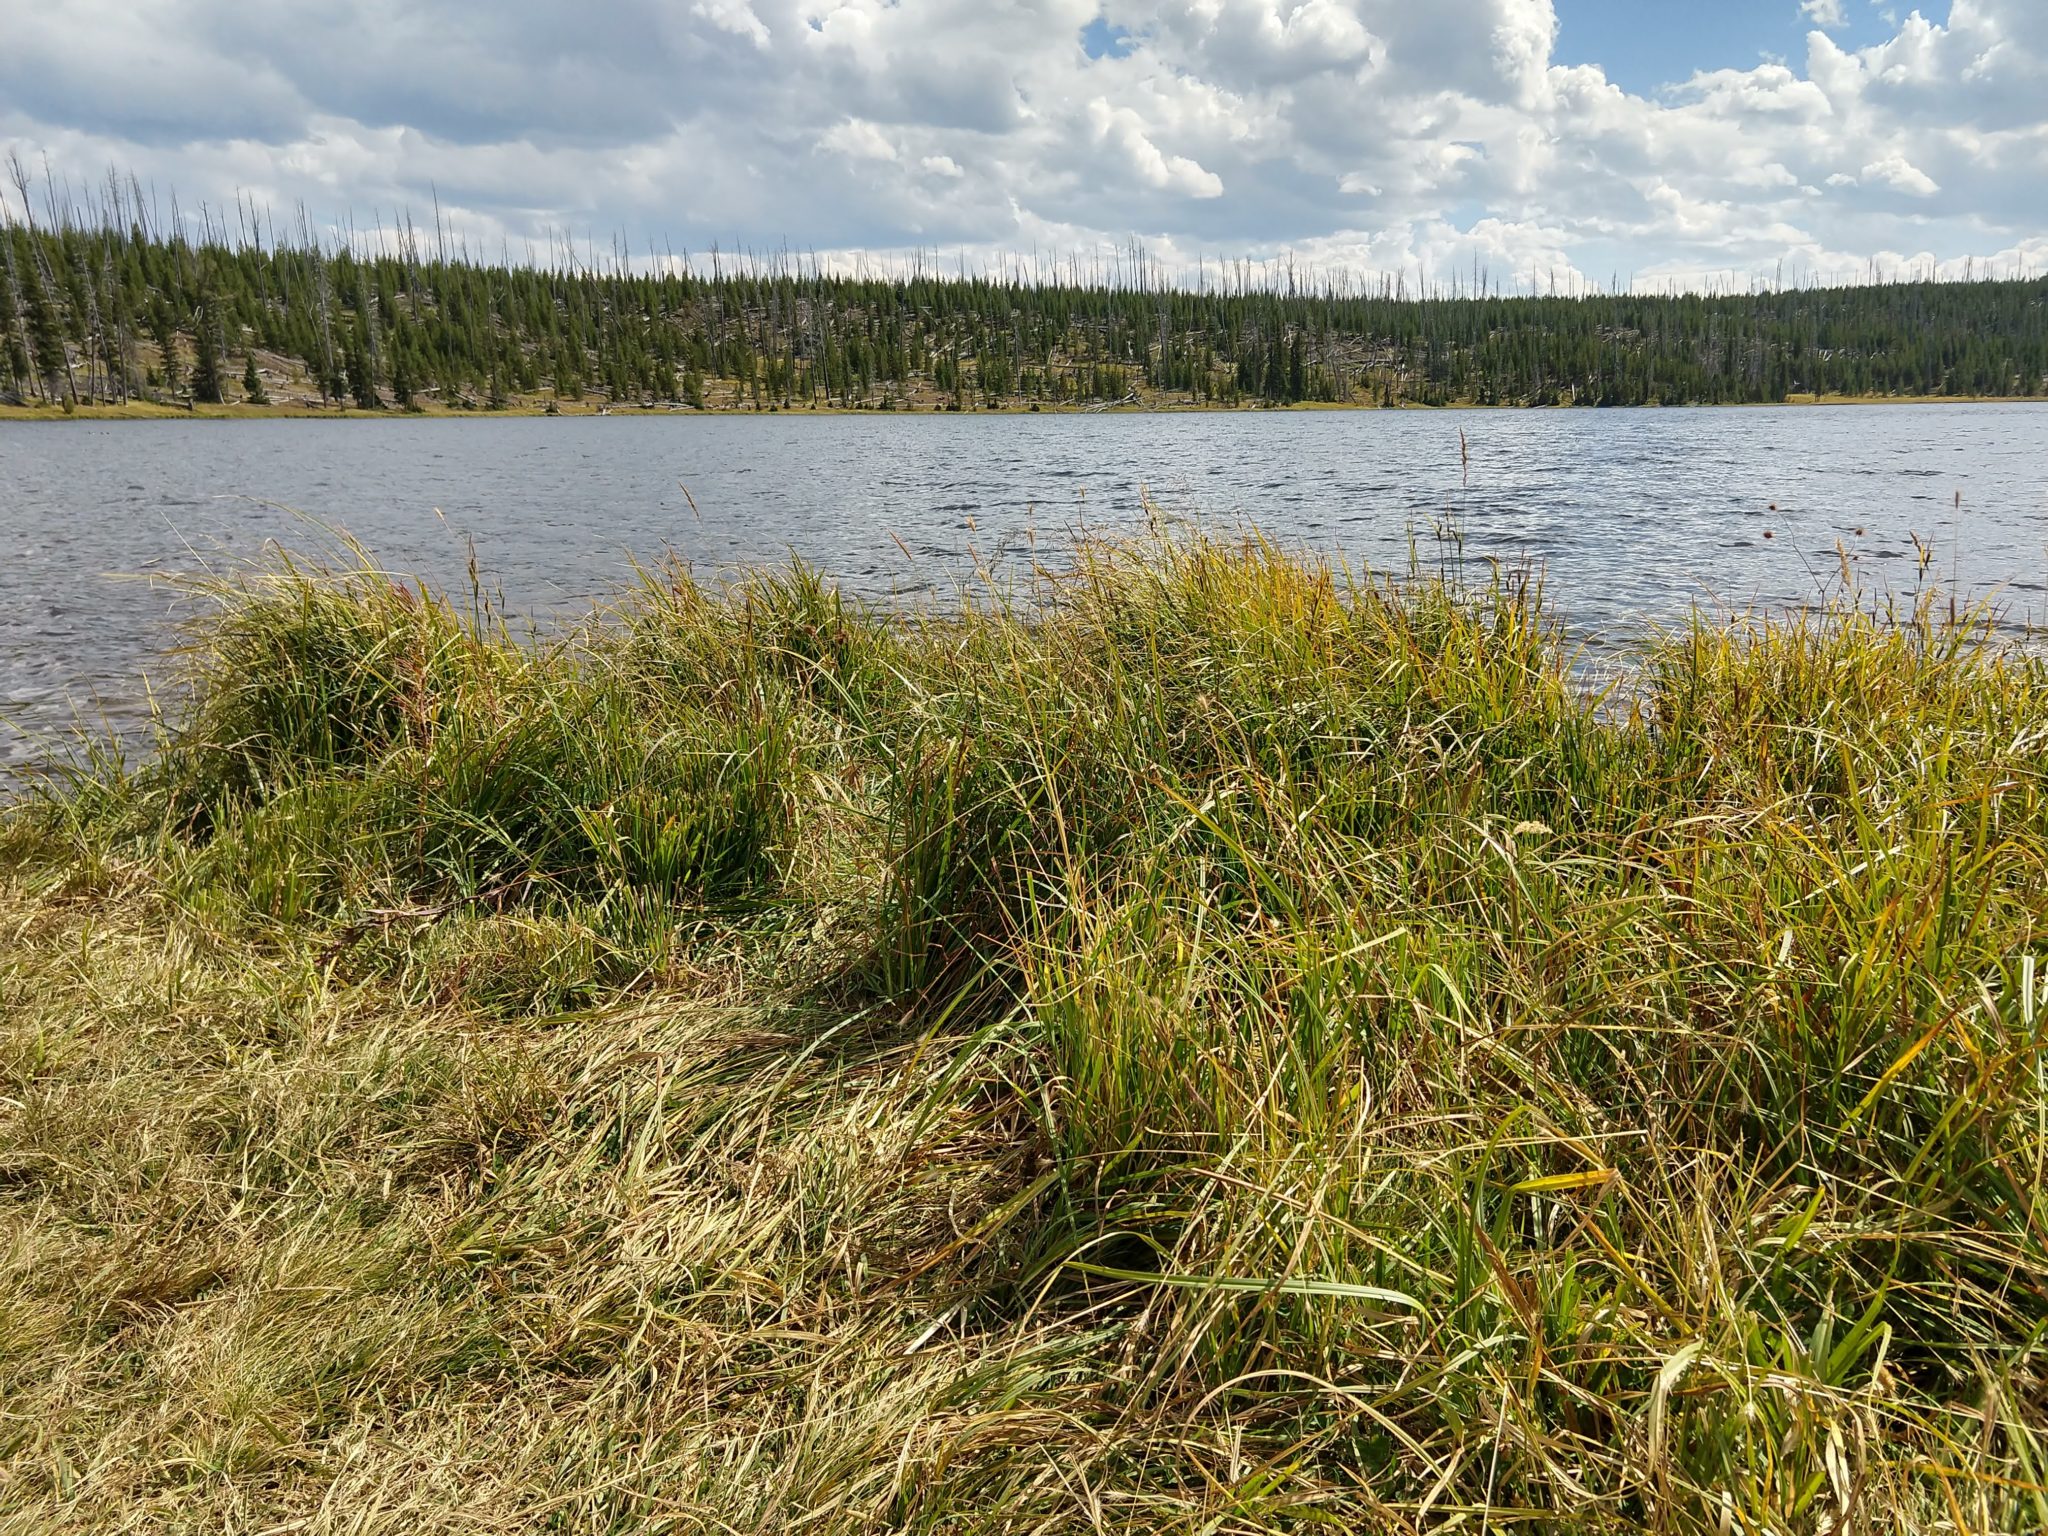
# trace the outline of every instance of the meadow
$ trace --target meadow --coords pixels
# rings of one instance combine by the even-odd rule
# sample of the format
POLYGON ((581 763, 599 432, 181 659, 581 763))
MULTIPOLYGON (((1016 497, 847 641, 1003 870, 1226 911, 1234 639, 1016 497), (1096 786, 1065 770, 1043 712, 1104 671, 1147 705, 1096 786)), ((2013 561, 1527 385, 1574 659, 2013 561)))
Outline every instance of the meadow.
POLYGON ((1354 573, 1259 540, 1170 535, 1082 544, 1071 567, 913 615, 865 609, 800 564, 715 586, 655 567, 569 632, 524 635, 475 592, 429 593, 355 555, 254 569, 204 589, 155 751, 56 768, 0 817, 0 1531, 2017 1532, 2048 1527, 2047 1216, 2048 663, 1937 594, 1886 607, 1848 591, 1801 614, 1696 618, 1594 688, 1526 572, 1354 573))

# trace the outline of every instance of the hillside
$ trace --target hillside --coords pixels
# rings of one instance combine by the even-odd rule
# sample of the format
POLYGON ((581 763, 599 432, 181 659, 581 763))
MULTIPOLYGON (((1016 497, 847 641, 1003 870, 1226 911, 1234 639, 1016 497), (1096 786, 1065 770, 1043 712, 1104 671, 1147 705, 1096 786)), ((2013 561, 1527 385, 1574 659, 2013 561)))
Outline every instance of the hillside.
POLYGON ((1065 281, 918 273, 873 280, 787 260, 699 270, 618 256, 607 269, 486 264, 409 233, 381 254, 218 231, 197 243, 166 235, 125 198, 102 217, 0 227, 0 404, 54 408, 234 403, 465 410, 659 404, 716 409, 949 409, 1290 404, 1642 405, 1776 402, 1801 397, 2048 396, 2048 280, 1919 282, 1722 296, 1411 294, 1403 283, 1307 285, 1235 268, 1195 290, 1069 273, 1065 281))

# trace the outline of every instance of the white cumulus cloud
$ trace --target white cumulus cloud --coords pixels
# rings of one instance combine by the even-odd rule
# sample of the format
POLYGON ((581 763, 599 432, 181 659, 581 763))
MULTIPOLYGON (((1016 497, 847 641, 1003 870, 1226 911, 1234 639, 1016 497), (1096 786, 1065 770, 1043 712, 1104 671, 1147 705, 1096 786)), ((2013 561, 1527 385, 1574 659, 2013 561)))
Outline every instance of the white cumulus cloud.
POLYGON ((215 209, 243 198, 363 226, 433 206, 476 248, 541 248, 560 231, 619 231, 631 247, 795 244, 829 254, 939 247, 973 253, 1080 252, 1138 237, 1169 267, 1226 258, 1278 258, 1545 289, 1555 284, 1869 274, 1887 260, 2025 265, 2048 238, 2048 4, 2041 0, 1931 0, 1888 25, 1872 46, 1848 46, 1840 24, 1884 15, 1864 0, 1804 0, 1805 57, 1704 73, 1652 98, 1621 89, 1598 66, 1557 62, 1560 0, 764 0, 614 0, 595 8, 541 0, 337 0, 310 8, 252 7, 229 0, 68 0, 11 8, 0 53, 0 143, 89 185, 111 164, 215 209), (1098 21, 1117 45, 1092 57, 1082 37, 1098 21))
POLYGON ((1863 167, 1860 180, 1865 184, 1878 183, 1921 197, 1931 197, 1940 191, 1939 185, 1902 155, 1894 153, 1863 167))
POLYGON ((1197 198, 1219 198, 1224 191, 1221 179, 1187 156, 1165 154, 1147 134, 1143 119, 1133 108, 1113 106, 1105 98, 1097 97, 1088 104, 1088 115, 1096 143, 1114 147, 1144 182, 1155 188, 1177 192, 1197 198))

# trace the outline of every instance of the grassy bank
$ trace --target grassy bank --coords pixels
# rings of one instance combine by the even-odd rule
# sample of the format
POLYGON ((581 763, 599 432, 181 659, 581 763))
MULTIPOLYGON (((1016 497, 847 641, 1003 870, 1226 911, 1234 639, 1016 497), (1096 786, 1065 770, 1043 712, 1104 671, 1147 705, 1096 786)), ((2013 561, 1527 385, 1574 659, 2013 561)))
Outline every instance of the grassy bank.
POLYGON ((542 644, 368 571, 252 576, 193 631, 193 703, 148 767, 99 763, 0 822, 0 1525, 9 1530, 2020 1531, 2048 1522, 2044 1231, 2048 671, 1935 609, 1693 629, 1649 648, 1630 697, 1584 698, 1528 585, 1355 581, 1252 543, 1088 547, 1074 573, 912 623, 869 615, 799 568, 716 592, 655 572, 583 631, 542 644))

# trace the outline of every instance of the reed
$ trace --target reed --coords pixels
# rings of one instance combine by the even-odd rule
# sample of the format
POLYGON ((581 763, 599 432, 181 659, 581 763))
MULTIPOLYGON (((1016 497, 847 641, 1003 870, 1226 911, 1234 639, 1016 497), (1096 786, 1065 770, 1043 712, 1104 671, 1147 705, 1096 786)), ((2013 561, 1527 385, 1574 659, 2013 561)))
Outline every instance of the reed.
POLYGON ((190 638, 188 703, 147 762, 102 757, 47 784, 0 819, 0 1521, 17 1530, 224 1529, 2022 1531, 2048 1524, 2043 1368, 2048 666, 1937 599, 1693 625, 1644 642, 1625 683, 1590 697, 1531 580, 1358 576, 1251 538, 1091 542, 1020 592, 908 617, 868 611, 801 566, 714 589, 656 568, 573 632, 539 641, 369 566, 283 566, 222 587, 190 638))

